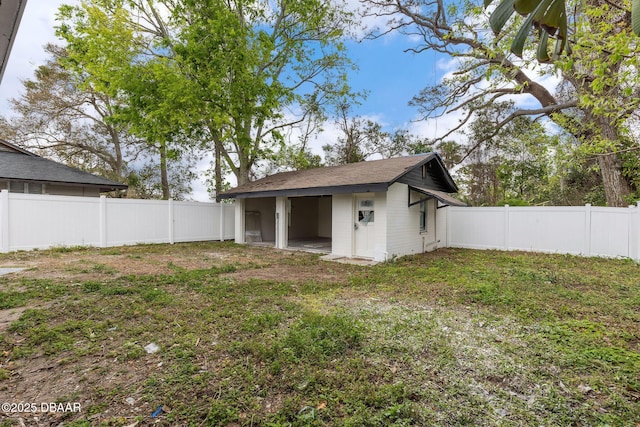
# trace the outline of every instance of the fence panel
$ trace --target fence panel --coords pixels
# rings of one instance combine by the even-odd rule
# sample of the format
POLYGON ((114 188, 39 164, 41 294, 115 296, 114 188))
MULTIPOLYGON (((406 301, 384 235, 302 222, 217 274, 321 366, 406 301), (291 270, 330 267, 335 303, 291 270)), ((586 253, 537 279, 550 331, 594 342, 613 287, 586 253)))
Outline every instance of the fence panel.
POLYGON ((624 208, 592 207, 588 205, 580 207, 489 207, 483 208, 447 207, 446 224, 446 242, 449 247, 534 251, 610 257, 627 257, 640 261, 640 206, 624 208))
POLYGON ((165 243, 232 239, 234 235, 234 206, 211 203, 183 202, 130 199, 115 199, 84 197, 16 194, 3 190, 0 194, 0 252, 62 246, 113 246, 143 243, 165 243))
POLYGON ((198 241, 209 240, 220 240, 220 225, 222 208, 219 204, 207 203, 179 202, 174 202, 174 238, 176 242, 198 241))
POLYGON ((158 200, 124 199, 106 199, 106 246, 131 245, 141 243, 171 243, 169 218, 170 214, 169 202, 158 200))
POLYGON ((634 209, 593 207, 592 209, 591 224, 591 246, 590 251, 592 255, 605 256, 613 256, 632 257, 629 251, 631 224, 633 217, 634 209))
POLYGON ((504 216, 505 213, 504 208, 499 207, 477 208, 461 208, 447 207, 448 212, 447 219, 448 222, 447 227, 449 247, 462 247, 482 249, 500 248, 505 250, 505 234, 504 225, 506 220, 504 216))
POLYGON ((225 212, 224 215, 224 226, 223 224, 224 233, 223 240, 235 240, 235 209, 234 205, 227 204, 223 204, 223 208, 225 212))
POLYGON ((80 198, 68 196, 47 196, 23 194, 10 194, 8 206, 8 233, 9 251, 19 250, 42 249, 54 246, 72 246, 99 245, 100 241, 99 226, 99 219, 100 199, 82 200, 88 198, 80 198))
POLYGON ((554 252, 574 254, 585 254, 585 231, 586 223, 584 207, 520 207, 518 208, 508 208, 509 222, 509 244, 507 249, 543 252, 554 252))

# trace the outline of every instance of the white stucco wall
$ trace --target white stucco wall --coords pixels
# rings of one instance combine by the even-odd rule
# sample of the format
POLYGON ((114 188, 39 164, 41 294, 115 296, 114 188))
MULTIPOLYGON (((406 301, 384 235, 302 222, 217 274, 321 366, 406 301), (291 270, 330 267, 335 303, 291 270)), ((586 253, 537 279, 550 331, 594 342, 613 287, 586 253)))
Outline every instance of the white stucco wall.
POLYGON ((353 194, 337 194, 332 196, 332 254, 341 256, 352 257, 352 244, 353 240, 354 222, 353 214, 354 210, 353 203, 353 194))
POLYGON ((275 248, 285 249, 288 245, 288 197, 275 197, 275 248))
POLYGON ((437 209, 436 210, 435 220, 436 224, 436 237, 437 243, 436 247, 441 248, 448 247, 447 232, 447 214, 449 210, 448 206, 437 209))
POLYGON ((375 237, 374 260, 379 261, 386 261, 389 257, 387 244, 388 242, 387 234, 388 224, 388 220, 393 217, 388 216, 387 203, 387 193, 375 193, 375 237))
MULTIPOLYGON (((427 231, 420 232, 420 205, 418 204, 408 207, 408 185, 400 183, 394 183, 387 192, 387 214, 389 219, 386 232, 388 258, 425 252, 436 248, 436 200, 432 199, 427 200, 427 231)), ((412 202, 425 197, 417 193, 412 193, 412 202)))
MULTIPOLYGON (((420 231, 420 204, 408 207, 408 185, 400 183, 394 183, 387 192, 354 194, 337 194, 329 198, 313 199, 318 205, 317 220, 318 236, 332 237, 332 254, 337 256, 352 257, 371 257, 377 261, 385 261, 393 257, 418 253, 436 249, 437 245, 436 220, 436 200, 430 198, 427 202, 427 231, 420 231), (355 204, 358 197, 373 199, 375 215, 373 235, 368 234, 363 247, 353 226, 357 221, 355 210, 355 204), (366 249, 366 253, 359 253, 366 249)), ((287 197, 278 197, 275 201, 275 214, 279 219, 279 223, 275 227, 276 247, 285 248, 287 240, 287 197)), ((244 213, 252 204, 240 199, 236 203, 236 243, 244 243, 244 213)), ((412 202, 426 197, 417 193, 412 193, 412 202)), ((270 221, 274 220, 273 216, 267 215, 270 221)), ((302 204, 300 210, 307 205, 302 204)))

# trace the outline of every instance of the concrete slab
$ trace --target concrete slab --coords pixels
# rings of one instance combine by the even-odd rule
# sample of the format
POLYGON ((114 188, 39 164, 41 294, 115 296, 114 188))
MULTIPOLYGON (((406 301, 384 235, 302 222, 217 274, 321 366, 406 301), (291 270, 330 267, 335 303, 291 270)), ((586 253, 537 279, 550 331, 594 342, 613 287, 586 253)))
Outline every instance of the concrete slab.
POLYGON ((320 259, 327 261, 331 261, 340 263, 356 265, 365 266, 372 266, 378 264, 378 262, 370 259, 364 258, 353 258, 334 255, 329 254, 321 257, 320 259))
POLYGON ((13 273, 19 272, 25 270, 25 268, 8 268, 0 267, 0 276, 8 274, 13 273))

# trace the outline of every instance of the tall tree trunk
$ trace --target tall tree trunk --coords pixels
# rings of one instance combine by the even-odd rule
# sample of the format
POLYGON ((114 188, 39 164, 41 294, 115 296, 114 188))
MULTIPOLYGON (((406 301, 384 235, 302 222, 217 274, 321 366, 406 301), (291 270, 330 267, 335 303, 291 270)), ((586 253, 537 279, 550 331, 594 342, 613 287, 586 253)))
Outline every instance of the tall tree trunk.
POLYGON ((242 185, 250 182, 249 174, 250 170, 250 167, 247 160, 239 156, 239 166, 237 174, 236 172, 236 176, 238 183, 238 185, 242 185))
POLYGON ((161 178, 162 196, 164 200, 168 200, 170 197, 170 191, 168 179, 167 166, 167 157, 166 142, 160 142, 160 172, 161 178))
MULTIPOLYGON (((611 207, 623 207, 627 205, 625 197, 631 195, 631 188, 629 184, 623 176, 621 163, 618 153, 607 153, 599 156, 598 161, 606 198, 607 205, 611 207)), ((605 141, 614 141, 618 140, 617 130, 611 124, 601 118, 599 122, 602 136, 605 141)), ((606 144, 613 147, 615 144, 606 144)))
POLYGON ((111 138, 114 149, 114 159, 115 161, 113 166, 115 174, 120 178, 124 179, 123 173, 123 169, 124 164, 122 152, 120 136, 117 130, 113 126, 108 126, 108 130, 111 138))
POLYGON ((606 198, 607 205, 613 207, 622 207, 627 206, 627 202, 625 201, 625 197, 631 194, 630 186, 623 176, 621 168, 619 156, 615 153, 610 153, 599 156, 598 161, 606 198))
POLYGON ((223 180, 222 173, 222 150, 221 143, 217 137, 214 140, 214 176, 215 182, 214 184, 215 188, 216 202, 220 202, 219 194, 222 192, 222 184, 223 180))

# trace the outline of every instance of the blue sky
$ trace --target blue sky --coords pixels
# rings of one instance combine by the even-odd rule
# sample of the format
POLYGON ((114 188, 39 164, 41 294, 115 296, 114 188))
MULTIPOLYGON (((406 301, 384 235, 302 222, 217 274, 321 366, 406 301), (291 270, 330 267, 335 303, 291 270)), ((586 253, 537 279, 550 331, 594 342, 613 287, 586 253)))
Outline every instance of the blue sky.
MULTIPOLYGON (((351 84, 355 90, 368 92, 368 98, 355 110, 359 114, 376 118, 392 128, 403 126, 416 116, 416 108, 407 106, 411 97, 427 84, 434 84, 442 75, 436 64, 436 54, 432 52, 424 52, 420 54, 407 53, 403 50, 414 45, 407 38, 397 35, 392 35, 379 39, 347 43, 350 56, 360 69, 351 75, 351 84)), ((20 80, 33 77, 33 70, 46 59, 42 47, 46 42, 58 42, 54 35, 55 15, 58 6, 63 3, 75 3, 75 0, 29 0, 23 18, 0 90, 0 113, 7 113, 9 98, 18 96, 22 87, 20 80)))
POLYGON ((359 66, 359 70, 352 75, 351 82, 355 90, 366 90, 370 93, 359 109, 359 114, 379 116, 391 126, 401 126, 406 122, 415 118, 417 111, 415 107, 408 106, 408 102, 425 86, 436 84, 442 76, 443 71, 438 68, 437 61, 438 57, 435 52, 425 52, 418 54, 403 51, 413 44, 404 37, 396 36, 389 36, 384 39, 368 40, 358 43, 352 42, 348 44, 351 58, 359 66))
MULTIPOLYGON (((368 91, 368 97, 354 109, 354 113, 377 121, 390 130, 398 128, 410 128, 415 133, 433 138, 435 131, 442 132, 447 129, 447 125, 435 125, 435 121, 415 123, 417 108, 407 106, 411 98, 427 85, 432 85, 438 83, 445 71, 439 67, 439 60, 446 60, 446 57, 438 56, 433 52, 425 52, 418 54, 403 51, 416 44, 400 34, 393 34, 380 39, 357 42, 349 41, 347 45, 350 56, 359 69, 351 75, 350 83, 356 91, 368 91)), ((9 99, 20 95, 22 88, 21 80, 32 78, 34 69, 45 62, 46 57, 42 46, 49 42, 58 42, 54 35, 55 15, 60 4, 65 3, 70 4, 77 3, 77 0, 28 0, 27 5, 3 80, 0 86, 0 114, 7 114, 9 110, 9 99)), ((325 131, 312 145, 313 150, 321 153, 321 146, 334 141, 339 132, 328 122, 324 127, 325 131)), ((206 192, 202 183, 194 183, 194 198, 198 200, 206 199, 206 192)), ((202 164, 205 168, 208 162, 202 164)))

